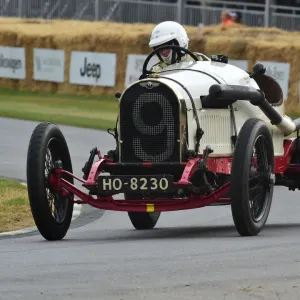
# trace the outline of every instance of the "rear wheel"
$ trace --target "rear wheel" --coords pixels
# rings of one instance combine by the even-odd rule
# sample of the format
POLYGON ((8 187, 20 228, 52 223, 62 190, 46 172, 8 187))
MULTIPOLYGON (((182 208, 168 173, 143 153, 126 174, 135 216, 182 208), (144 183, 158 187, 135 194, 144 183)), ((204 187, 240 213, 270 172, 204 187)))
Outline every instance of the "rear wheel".
POLYGON ((269 214, 272 201, 274 184, 274 153, 272 137, 267 126, 262 120, 256 119, 248 119, 241 129, 238 137, 234 152, 231 176, 231 191, 230 191, 232 202, 231 206, 233 219, 237 230, 241 236, 255 236, 262 230, 267 220, 269 214))
MULTIPOLYGON (((31 209, 34 220, 37 227, 42 236, 47 240, 60 240, 65 236, 69 228, 72 218, 74 203, 67 198, 63 197, 61 193, 56 193, 52 188, 50 184, 50 174, 57 161, 60 160, 64 169, 72 173, 72 164, 67 144, 62 133, 56 125, 49 123, 40 123, 34 130, 30 140, 27 157, 27 178, 28 192, 31 209)), ((64 174, 61 176, 73 184, 73 178, 64 174)))
POLYGON ((153 229, 155 226, 160 216, 160 212, 154 212, 150 213, 146 212, 128 212, 128 214, 132 224, 135 228, 136 229, 140 230, 144 230, 153 229))
MULTIPOLYGON (((146 230, 153 229, 156 225, 160 216, 161 212, 128 212, 128 215, 131 222, 135 229, 140 230, 146 230)), ((140 197, 139 196, 131 194, 125 194, 125 199, 127 198, 134 199, 134 198, 138 199, 140 197)))

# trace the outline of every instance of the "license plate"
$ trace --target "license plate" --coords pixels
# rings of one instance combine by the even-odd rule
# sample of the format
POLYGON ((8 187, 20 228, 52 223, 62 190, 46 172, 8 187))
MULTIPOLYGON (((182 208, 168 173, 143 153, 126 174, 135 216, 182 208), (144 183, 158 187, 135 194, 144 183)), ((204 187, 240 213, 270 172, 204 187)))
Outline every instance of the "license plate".
POLYGON ((172 191, 173 185, 173 175, 152 175, 148 176, 138 175, 137 176, 133 175, 122 175, 118 176, 98 176, 98 187, 101 191, 114 192, 168 192, 172 191))

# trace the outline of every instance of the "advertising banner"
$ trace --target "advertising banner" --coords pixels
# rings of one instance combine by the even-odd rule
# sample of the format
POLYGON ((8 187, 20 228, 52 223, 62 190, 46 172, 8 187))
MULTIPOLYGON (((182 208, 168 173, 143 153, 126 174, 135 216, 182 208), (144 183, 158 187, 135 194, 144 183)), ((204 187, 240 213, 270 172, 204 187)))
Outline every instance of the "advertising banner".
MULTIPOLYGON (((135 54, 130 54, 128 55, 126 72, 125 83, 125 87, 127 87, 135 81, 139 79, 139 78, 142 73, 142 68, 146 58, 147 58, 147 55, 135 54)), ((153 65, 159 62, 158 56, 154 55, 150 60, 147 67, 147 70, 150 70, 153 65)))
POLYGON ((12 47, 0 46, 0 78, 23 79, 27 78, 26 77, 26 73, 25 54, 25 48, 17 47, 12 47))
POLYGON ((228 63, 237 67, 247 72, 248 70, 248 61, 246 60, 234 60, 230 59, 229 58, 228 63))
POLYGON ((116 53, 106 53, 88 52, 74 51, 71 53, 70 72, 70 83, 73 84, 85 85, 108 86, 112 87, 115 86, 116 76, 116 53))
POLYGON ((265 74, 270 76, 274 78, 280 85, 283 91, 283 95, 285 101, 288 97, 289 78, 290 76, 290 65, 289 63, 285 63, 268 61, 257 61, 257 63, 262 63, 266 68, 266 72, 265 74))
POLYGON ((63 50, 45 49, 34 48, 34 74, 33 76, 34 80, 48 81, 53 82, 64 82, 64 75, 65 55, 63 50))

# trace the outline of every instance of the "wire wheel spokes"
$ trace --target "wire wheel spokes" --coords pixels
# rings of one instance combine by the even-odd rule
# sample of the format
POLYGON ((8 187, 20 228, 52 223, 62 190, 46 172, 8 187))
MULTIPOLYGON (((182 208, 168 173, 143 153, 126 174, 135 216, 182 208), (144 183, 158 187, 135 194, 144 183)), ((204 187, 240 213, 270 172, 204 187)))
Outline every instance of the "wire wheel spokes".
POLYGON ((67 204, 67 200, 59 193, 55 192, 52 188, 50 182, 50 176, 55 165, 55 163, 58 159, 55 154, 59 145, 56 140, 50 140, 46 151, 45 162, 45 176, 44 180, 45 184, 45 193, 51 213, 57 224, 59 224, 63 222, 65 218, 67 204))
POLYGON ((264 136, 260 134, 256 139, 254 146, 250 168, 249 185, 248 184, 249 192, 249 203, 250 213, 252 218, 254 222, 259 222, 263 216, 267 206, 270 199, 270 192, 272 188, 270 180, 270 177, 272 173, 272 163, 270 160, 268 153, 270 151, 269 147, 268 142, 264 136))

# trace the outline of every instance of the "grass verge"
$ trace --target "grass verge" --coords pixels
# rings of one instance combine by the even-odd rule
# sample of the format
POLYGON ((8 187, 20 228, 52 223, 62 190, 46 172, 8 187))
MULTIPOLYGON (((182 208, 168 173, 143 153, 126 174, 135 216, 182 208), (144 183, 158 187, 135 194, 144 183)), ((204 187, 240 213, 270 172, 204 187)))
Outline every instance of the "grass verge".
POLYGON ((27 187, 14 180, 9 180, 0 178, 0 232, 4 232, 17 230, 35 226, 35 224, 31 213, 27 191, 27 187))
POLYGON ((102 129, 106 130, 107 128, 114 127, 117 119, 118 102, 116 98, 87 96, 79 96, 50 94, 30 92, 23 92, 5 89, 1 88, 0 91, 0 116, 5 117, 36 121, 50 121, 58 124, 89 128, 102 129))

